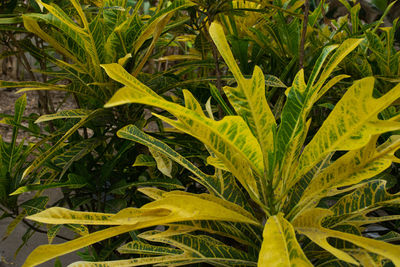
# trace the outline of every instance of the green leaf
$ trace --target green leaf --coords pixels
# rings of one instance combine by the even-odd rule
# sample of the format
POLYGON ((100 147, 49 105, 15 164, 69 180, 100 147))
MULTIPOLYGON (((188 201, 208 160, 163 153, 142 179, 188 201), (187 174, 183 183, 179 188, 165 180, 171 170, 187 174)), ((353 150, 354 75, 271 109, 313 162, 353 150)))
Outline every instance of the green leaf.
POLYGON ((151 167, 156 166, 156 163, 153 157, 149 155, 143 154, 139 154, 136 158, 134 164, 131 166, 135 167, 139 167, 142 166, 151 167))
POLYGON ((62 169, 61 173, 59 174, 59 178, 62 178, 73 162, 78 161, 86 155, 92 152, 96 148, 104 142, 100 139, 87 139, 75 144, 71 145, 61 153, 53 157, 51 160, 54 165, 62 169))
MULTIPOLYGON (((20 149, 22 149, 21 145, 19 150, 17 146, 18 126, 13 126, 11 143, 10 144, 9 149, 1 149, 2 154, 2 159, 3 163, 8 165, 7 169, 10 174, 11 172, 13 167, 15 166, 16 162, 16 158, 20 149), (8 154, 4 157, 4 153, 8 154), (4 159, 8 159, 5 162, 4 159)), ((20 125, 22 120, 23 114, 25 110, 27 102, 27 99, 25 93, 24 95, 20 97, 15 101, 14 110, 14 117, 12 121, 13 125, 20 125)), ((2 145, 4 145, 3 143, 2 141, 2 145)))
POLYGON ((14 24, 21 23, 22 21, 22 17, 18 16, 13 16, 15 17, 8 17, 0 18, 0 25, 5 24, 14 24))
POLYGON ((212 177, 205 174, 193 164, 166 144, 159 140, 145 133, 135 126, 133 125, 128 125, 118 131, 117 134, 120 138, 122 138, 136 142, 140 143, 153 149, 167 156, 187 169, 195 175, 198 179, 199 183, 203 185, 212 192, 214 192, 213 186, 211 185, 212 177))
POLYGON ((38 184, 34 184, 20 187, 9 195, 17 195, 26 192, 38 190, 43 190, 53 188, 57 188, 66 187, 74 189, 76 189, 84 187, 87 183, 86 181, 73 174, 68 174, 69 179, 67 182, 61 183, 38 184))
POLYGON ((41 197, 34 198, 24 202, 25 203, 20 204, 21 208, 22 208, 26 211, 27 215, 33 215, 38 213, 44 210, 47 203, 49 199, 49 197, 45 196, 41 197))
POLYGON ((48 243, 51 244, 58 233, 61 229, 62 225, 54 225, 49 228, 48 227, 47 235, 48 239, 48 243))
POLYGON ((27 168, 25 170, 22 176, 23 178, 27 176, 28 174, 37 169, 58 150, 66 145, 64 142, 66 140, 77 130, 86 123, 92 119, 100 112, 102 112, 102 109, 98 109, 93 111, 88 115, 84 117, 64 134, 64 136, 59 139, 56 144, 55 143, 52 147, 35 159, 33 163, 27 168))
POLYGON ((235 115, 233 111, 232 111, 228 105, 222 97, 220 93, 216 87, 212 84, 209 84, 210 90, 210 92, 212 96, 217 102, 221 107, 225 114, 230 115, 235 115))

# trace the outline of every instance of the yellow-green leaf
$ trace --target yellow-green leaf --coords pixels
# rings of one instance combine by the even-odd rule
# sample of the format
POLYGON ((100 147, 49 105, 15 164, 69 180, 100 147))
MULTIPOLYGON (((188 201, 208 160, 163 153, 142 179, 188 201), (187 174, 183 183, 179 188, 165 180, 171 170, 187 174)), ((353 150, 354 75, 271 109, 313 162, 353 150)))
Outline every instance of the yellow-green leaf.
POLYGON ((145 244, 138 244, 135 249, 140 253, 146 253, 151 247, 162 255, 167 253, 167 256, 150 257, 144 257, 125 260, 121 260, 104 262, 75 262, 68 267, 98 267, 141 266, 152 264, 154 266, 158 265, 165 266, 179 266, 204 262, 216 266, 256 266, 256 264, 250 255, 242 251, 208 236, 200 235, 193 235, 181 233, 175 229, 162 232, 156 231, 149 231, 141 234, 138 236, 151 242, 163 243, 167 245, 171 245, 180 249, 174 249, 166 247, 152 246, 145 244))
POLYGON ((265 79, 261 69, 257 66, 255 67, 253 75, 251 79, 245 79, 236 63, 225 36, 222 26, 218 23, 215 22, 210 25, 209 31, 212 38, 218 49, 235 78, 238 85, 237 87, 224 87, 224 90, 230 102, 241 117, 245 119, 251 131, 260 144, 262 150, 266 169, 268 166, 268 155, 273 151, 274 133, 276 128, 276 124, 274 116, 271 111, 265 97, 265 79))
POLYGON ((73 251, 111 237, 125 232, 148 227, 182 221, 199 220, 215 220, 239 222, 247 223, 259 226, 259 222, 249 213, 239 206, 232 203, 207 194, 197 195, 179 191, 163 192, 163 197, 153 202, 146 204, 139 209, 135 208, 127 208, 114 215, 110 214, 98 214, 91 212, 78 212, 56 207, 28 217, 28 219, 44 223, 55 224, 87 224, 122 225, 110 228, 58 245, 49 245, 41 246, 34 250, 27 260, 24 266, 34 266, 53 258, 73 251))
POLYGON ((156 150, 149 148, 149 150, 156 162, 158 170, 165 175, 171 178, 172 178, 171 171, 172 173, 172 161, 167 157, 161 153, 156 150))
POLYGON ((273 267, 284 266, 313 266, 306 257, 302 249, 297 241, 293 226, 284 218, 281 213, 277 215, 269 217, 264 227, 263 241, 260 253, 259 252, 258 266, 269 266, 273 267))
POLYGON ((358 265, 358 263, 355 259, 345 252, 331 246, 326 239, 330 238, 337 238, 354 244, 364 249, 369 252, 377 254, 391 260, 396 266, 400 265, 400 246, 389 244, 384 242, 351 234, 325 228, 321 226, 322 219, 333 214, 333 212, 325 209, 315 208, 316 209, 311 209, 305 212, 293 221, 293 225, 296 231, 307 236, 309 238, 314 242, 340 259, 353 264, 358 265))
POLYGON ((159 246, 153 245, 136 240, 134 240, 118 248, 118 252, 122 254, 143 254, 164 255, 172 255, 181 254, 184 252, 183 251, 173 248, 163 246, 159 246))
POLYGON ((370 77, 355 82, 348 90, 325 121, 315 136, 305 148, 300 158, 299 169, 296 175, 302 176, 331 152, 338 150, 353 150, 361 148, 369 142, 372 136, 385 132, 400 129, 400 123, 395 121, 379 120, 377 115, 386 108, 400 96, 400 85, 398 85, 383 96, 377 99, 372 96, 372 92, 374 87, 374 78, 370 77))
POLYGON ((47 42, 58 51, 62 54, 65 55, 73 61, 78 64, 81 65, 78 59, 71 53, 66 49, 64 48, 62 44, 61 44, 51 36, 44 32, 38 24, 36 19, 31 17, 30 16, 29 14, 25 14, 21 17, 23 17, 24 25, 27 30, 34 33, 47 42))
MULTIPOLYGON (((163 120, 177 128, 192 135, 200 140, 216 154, 247 190, 253 196, 257 196, 253 199, 258 199, 259 192, 256 179, 253 174, 253 170, 257 172, 260 177, 263 173, 263 160, 261 149, 259 144, 242 118, 237 116, 227 116, 219 121, 213 120, 197 112, 174 103, 165 100, 154 93, 151 89, 142 84, 123 70, 118 64, 114 65, 111 64, 102 66, 111 77, 127 86, 118 91, 104 107, 109 107, 129 103, 140 103, 155 106, 166 110, 178 118, 178 122, 161 116, 163 120)), ((188 92, 185 92, 186 95, 192 95, 188 92)))
POLYGON ((57 257, 74 251, 79 249, 109 238, 137 229, 135 225, 123 225, 105 229, 67 242, 61 244, 51 245, 42 245, 36 248, 28 257, 25 261, 23 267, 32 267, 45 262, 49 260, 57 257))
POLYGON ((72 110, 67 110, 58 112, 54 114, 48 114, 40 116, 35 122, 36 123, 37 123, 54 120, 54 119, 73 118, 84 118, 88 116, 92 111, 90 110, 78 109, 74 109, 72 110))
POLYGON ((326 168, 313 178, 305 190, 301 199, 298 204, 298 206, 306 205, 311 206, 313 201, 315 207, 319 200, 323 197, 339 193, 334 189, 353 185, 372 177, 382 172, 390 166, 397 159, 394 154, 400 147, 400 136, 393 136, 385 143, 378 147, 376 147, 376 143, 379 136, 374 136, 365 147, 357 150, 353 150, 347 153, 326 168))

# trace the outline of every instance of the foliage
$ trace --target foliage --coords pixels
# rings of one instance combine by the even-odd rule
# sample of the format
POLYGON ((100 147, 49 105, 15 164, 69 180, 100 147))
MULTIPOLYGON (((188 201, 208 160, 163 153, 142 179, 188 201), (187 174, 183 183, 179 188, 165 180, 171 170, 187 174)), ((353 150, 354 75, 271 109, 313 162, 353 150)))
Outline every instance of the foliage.
POLYGON ((209 30, 214 42, 236 80, 237 87, 224 86, 224 92, 236 113, 219 120, 213 120, 213 112, 207 109, 208 117, 190 92, 184 91, 185 107, 164 99, 128 73, 118 63, 101 65, 109 76, 125 85, 107 102, 106 107, 132 103, 151 105, 167 111, 178 120, 163 115, 153 114, 165 122, 201 141, 210 152, 207 162, 216 168, 212 176, 204 173, 168 145, 152 137, 133 125, 126 126, 117 133, 120 137, 141 143, 181 164, 194 175, 193 179, 205 187, 209 193, 197 194, 179 191, 168 192, 153 188, 141 188, 141 192, 155 200, 139 208, 127 208, 115 214, 71 211, 61 208, 52 208, 27 218, 43 223, 58 224, 67 223, 97 225, 117 225, 60 245, 46 245, 38 247, 27 259, 25 266, 33 266, 55 257, 122 233, 159 225, 169 227, 163 231, 146 231, 137 236, 145 241, 135 240, 121 247, 120 251, 154 256, 109 262, 79 262, 70 266, 134 266, 146 264, 177 265, 204 262, 219 266, 267 266, 290 265, 312 266, 312 264, 340 263, 379 265, 387 260, 400 265, 399 247, 385 242, 364 237, 362 233, 366 225, 382 221, 398 219, 398 216, 380 217, 368 217, 369 213, 381 207, 398 205, 399 197, 386 191, 385 181, 379 179, 379 174, 399 159, 394 155, 399 147, 398 136, 385 134, 400 129, 398 116, 382 120, 377 116, 400 96, 400 85, 395 86, 380 98, 373 98, 374 78, 369 77, 356 81, 350 86, 309 142, 305 143, 310 124, 309 114, 317 101, 332 87, 346 76, 330 76, 339 63, 364 40, 347 38, 340 46, 334 45, 324 47, 306 83, 302 69, 297 73, 291 87, 287 91, 287 101, 277 122, 265 98, 265 78, 257 65, 250 80, 245 78, 234 59, 220 24, 213 23, 209 30), (383 144, 377 144, 377 139, 384 134, 388 136, 383 144), (339 200, 333 205, 329 201, 333 196, 339 200), (150 245, 147 241, 162 243, 166 245, 150 245))
POLYGON ((20 92, 36 90, 40 97, 41 115, 22 116, 26 101, 23 96, 15 102, 15 115, 1 114, 1 123, 10 125, 13 132, 11 140, 0 140, 0 206, 3 211, 2 217, 14 217, 5 236, 21 221, 30 227, 23 239, 24 243, 44 223, 49 223, 48 236, 50 244, 63 225, 80 237, 64 244, 39 247, 27 260, 27 266, 88 246, 80 255, 84 261, 72 266, 133 266, 149 264, 169 266, 207 263, 216 266, 310 265, 323 266, 357 264, 379 266, 389 261, 398 262, 397 247, 379 241, 398 242, 397 173, 395 153, 398 147, 398 108, 391 104, 399 95, 398 45, 396 40, 397 20, 389 27, 381 27, 396 3, 374 2, 382 12, 375 22, 365 23, 366 2, 339 1, 345 12, 335 16, 335 3, 311 2, 306 35, 301 34, 305 18, 302 1, 212 1, 206 0, 180 1, 115 0, 99 1, 12 1, 0 4, 0 43, 7 47, 0 58, 15 57, 25 69, 18 76, 23 82, 0 81, 0 88, 23 88, 20 92), (64 194, 52 207, 36 215, 48 205, 42 191, 55 188, 64 194), (54 89, 66 93, 63 101, 74 102, 74 109, 54 105, 51 93, 54 89), (19 204, 19 194, 35 190, 34 198, 19 204), (384 227, 377 239, 374 223, 384 227), (304 57, 304 69, 298 71, 299 57, 304 57), (17 136, 22 130, 29 134, 26 141, 17 136), (33 220, 33 224, 24 219, 27 214, 33 220), (26 59, 29 53, 35 62, 26 59))
MULTIPOLYGON (((115 212, 136 202, 142 203, 147 201, 143 197, 132 194, 132 188, 145 185, 157 185, 162 188, 183 189, 182 183, 176 179, 167 179, 154 168, 148 170, 142 167, 131 167, 131 159, 145 152, 140 147, 120 139, 115 135, 116 127, 121 127, 128 122, 143 128, 154 120, 145 120, 143 106, 134 105, 113 110, 101 108, 118 88, 119 84, 108 78, 100 66, 103 63, 119 63, 132 73, 139 76, 143 67, 149 60, 161 35, 167 30, 171 31, 183 22, 169 23, 175 12, 192 4, 185 1, 176 1, 170 5, 163 4, 144 15, 140 10, 143 0, 134 5, 132 1, 101 1, 97 5, 83 6, 77 1, 60 2, 48 4, 41 1, 36 1, 45 11, 41 14, 38 6, 35 13, 23 13, 22 18, 26 29, 41 38, 43 49, 37 44, 37 40, 27 38, 20 42, 22 48, 39 60, 45 59, 45 63, 38 72, 43 79, 19 82, 9 81, 0 81, 1 88, 22 88, 21 92, 32 90, 43 92, 54 90, 66 92, 64 101, 71 97, 76 105, 76 109, 65 110, 61 105, 50 110, 38 118, 28 120, 37 132, 38 141, 27 146, 23 142, 18 145, 14 136, 11 143, 2 142, 3 152, 1 158, 4 164, 0 179, 0 188, 7 187, 2 193, 3 207, 9 209, 2 215, 16 217, 10 226, 10 233, 26 214, 19 215, 18 195, 30 191, 37 191, 35 198, 39 196, 44 189, 61 188, 63 195, 54 205, 96 211, 115 212), (8 160, 8 151, 21 153, 21 158, 8 160), (14 170, 10 177, 9 168, 14 170), (34 121, 43 127, 35 126, 34 121), (24 161, 29 155, 29 161, 24 161)), ((22 115, 22 105, 17 101, 15 115, 20 119, 16 124, 5 115, 4 123, 15 125, 14 130, 30 130, 20 126, 22 115)), ((97 248, 98 255, 93 258, 100 260, 114 257, 103 245, 97 248)), ((29 214, 40 211, 46 205, 47 199, 43 202, 31 202, 38 207, 29 214)), ((49 234, 49 241, 60 231, 61 227, 53 227, 49 234)), ((89 231, 66 225, 75 232, 81 234, 89 231)))

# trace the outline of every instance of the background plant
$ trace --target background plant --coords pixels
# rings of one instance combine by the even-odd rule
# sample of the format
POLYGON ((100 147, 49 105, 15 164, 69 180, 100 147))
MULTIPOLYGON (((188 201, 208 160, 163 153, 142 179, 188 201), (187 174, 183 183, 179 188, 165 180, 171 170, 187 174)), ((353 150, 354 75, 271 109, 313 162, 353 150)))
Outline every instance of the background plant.
MULTIPOLYGON (((124 1, 106 1, 82 7, 78 1, 71 1, 49 4, 38 1, 37 3, 48 12, 22 14, 25 28, 40 38, 41 46, 27 38, 20 43, 24 43, 16 53, 34 55, 39 62, 44 62, 36 72, 40 74, 41 80, 20 82, 0 81, 2 87, 23 87, 22 91, 35 90, 46 92, 53 90, 66 92, 64 101, 71 102, 71 97, 75 102, 77 109, 67 110, 61 105, 51 110, 58 113, 42 115, 35 123, 46 123, 43 129, 35 134, 40 140, 35 144, 25 145, 23 140, 19 146, 14 138, 10 144, 3 143, 4 148, 2 160, 9 166, 18 167, 17 175, 6 171, 2 175, 2 186, 7 188, 4 193, 7 203, 3 216, 16 217, 9 229, 9 234, 27 213, 19 214, 18 195, 25 192, 39 190, 37 196, 40 201, 33 201, 30 213, 35 213, 43 209, 48 199, 40 196, 41 191, 52 188, 62 188, 63 197, 53 205, 96 211, 117 211, 136 202, 145 201, 131 193, 130 188, 145 184, 156 184, 165 188, 183 188, 181 182, 175 179, 166 180, 155 170, 148 172, 143 168, 131 167, 131 158, 136 158, 144 150, 115 136, 116 126, 121 123, 120 127, 129 121, 142 128, 152 121, 144 118, 145 114, 142 106, 134 105, 113 111, 101 109, 105 102, 120 85, 107 78, 99 63, 118 62, 137 76, 154 51, 159 37, 167 31, 172 31, 183 22, 176 21, 167 26, 175 11, 191 5, 184 1, 161 4, 153 10, 142 10, 143 0, 136 3, 124 1), (8 162, 7 151, 25 152, 20 165, 8 162), (22 162, 29 154, 30 164, 22 162), (8 186, 11 179, 14 186, 8 186)), ((93 254, 85 257, 99 260, 111 257, 110 253, 115 245, 106 244, 102 246, 98 245, 93 254)), ((18 123, 7 117, 3 122, 14 126, 22 130, 28 129, 21 126, 22 104, 16 103, 18 123)), ((60 225, 49 230, 49 241, 60 231, 60 225)), ((86 234, 88 228, 68 226, 79 234, 86 234)), ((159 45, 156 50, 163 51, 163 45, 159 45)), ((144 163, 137 161, 139 166, 148 166, 144 163)), ((150 164, 155 167, 155 161, 151 159, 150 164)), ((35 224, 32 228, 37 229, 41 225, 35 224)), ((29 119, 30 125, 35 120, 29 119)))

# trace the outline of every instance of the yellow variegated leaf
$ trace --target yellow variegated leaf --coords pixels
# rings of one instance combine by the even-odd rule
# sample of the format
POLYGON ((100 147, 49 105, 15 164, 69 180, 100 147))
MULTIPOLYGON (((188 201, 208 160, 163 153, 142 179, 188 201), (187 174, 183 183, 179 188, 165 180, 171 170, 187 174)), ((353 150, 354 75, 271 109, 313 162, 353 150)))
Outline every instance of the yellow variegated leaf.
POLYGON ((136 158, 134 164, 132 165, 133 167, 140 166, 145 166, 149 167, 152 166, 156 166, 156 162, 155 162, 154 158, 149 155, 141 154, 139 154, 136 158))
POLYGON ((351 150, 358 149, 368 143, 372 136, 388 131, 400 129, 400 123, 393 121, 378 120, 378 114, 386 108, 400 96, 400 85, 398 85, 383 96, 377 99, 372 96, 372 92, 374 87, 374 78, 370 77, 355 82, 348 90, 325 121, 315 136, 305 148, 300 158, 299 169, 296 175, 302 176, 325 157, 328 153, 338 150, 351 150))
POLYGON ((56 207, 28 217, 28 219, 44 223, 55 224, 63 224, 67 223, 76 224, 88 224, 121 225, 121 226, 109 228, 59 245, 47 245, 41 246, 34 250, 28 258, 24 266, 34 266, 53 258, 73 251, 89 245, 122 233, 138 229, 159 225, 182 221, 199 220, 215 220, 239 222, 247 223, 255 225, 259 225, 258 221, 249 213, 239 206, 232 203, 207 194, 198 195, 177 191, 163 193, 163 197, 153 202, 146 204, 139 209, 135 208, 127 208, 114 215, 110 214, 98 214, 90 212, 78 212, 56 207))
POLYGON ((368 144, 364 147, 360 149, 350 151, 330 165, 313 178, 305 190, 299 203, 298 206, 306 205, 310 206, 310 204, 315 206, 318 204, 318 200, 325 196, 339 193, 335 189, 340 187, 344 187, 355 184, 372 177, 382 172, 389 167, 396 158, 394 154, 400 147, 400 136, 393 136, 388 141, 377 148, 376 145, 378 135, 372 137, 368 144))
POLYGON ((320 99, 328 90, 340 81, 342 80, 351 77, 348 75, 337 75, 327 82, 318 92, 316 96, 316 100, 320 99))
MULTIPOLYGON (((350 38, 346 40, 339 46, 339 47, 335 54, 330 58, 315 85, 321 88, 322 86, 331 74, 333 71, 344 58, 360 44, 363 40, 364 39, 356 39, 350 38)), ((321 92, 319 92, 319 97, 321 96, 321 92)))
POLYGON ((169 6, 156 14, 158 15, 149 20, 149 23, 146 24, 141 34, 135 42, 134 47, 133 53, 136 54, 146 40, 151 37, 156 30, 157 26, 159 26, 161 20, 165 19, 167 16, 180 9, 194 5, 195 4, 190 1, 184 0, 179 0, 175 1, 169 6))
POLYGON ((128 243, 118 248, 118 252, 122 254, 129 254, 127 253, 136 254, 143 254, 162 255, 172 255, 181 254, 182 252, 181 250, 173 248, 162 246, 157 246, 146 243, 136 240, 128 243))
MULTIPOLYGON (((152 53, 157 41, 165 27, 169 21, 173 14, 174 13, 170 13, 160 17, 161 19, 158 21, 153 30, 152 33, 153 36, 152 41, 145 54, 141 59, 141 60, 132 73, 133 76, 137 76, 144 66, 147 61, 147 60, 151 54, 152 53)), ((136 54, 137 50, 135 50, 136 54)))
POLYGON ((168 255, 168 256, 146 257, 132 259, 126 260, 119 260, 103 262, 91 262, 81 261, 73 263, 67 266, 68 267, 122 267, 145 266, 156 266, 156 264, 170 263, 171 262, 178 261, 180 257, 176 256, 172 256, 168 255))
POLYGON ((263 241, 260 253, 259 252, 258 266, 269 266, 273 267, 294 266, 313 266, 306 257, 302 249, 297 241, 293 227, 280 213, 277 215, 269 217, 264 227, 263 241))
POLYGON ((208 157, 207 158, 207 164, 214 166, 216 168, 223 170, 228 171, 228 170, 222 161, 215 157, 210 156, 208 157))
POLYGON ((28 217, 28 219, 44 223, 53 224, 82 224, 105 225, 123 225, 142 224, 142 227, 175 222, 189 220, 217 220, 239 222, 243 222, 258 225, 257 220, 248 212, 239 206, 208 194, 203 194, 197 195, 179 191, 163 192, 162 198, 145 205, 140 208, 127 208, 122 210, 116 214, 72 211, 64 208, 54 207, 28 217))
POLYGON ((171 178, 172 178, 171 171, 172 173, 172 162, 169 158, 157 151, 151 148, 149 148, 149 150, 156 162, 158 170, 165 175, 171 178))
MULTIPOLYGON (((118 131, 117 135, 122 138, 141 143, 157 151, 170 158, 191 172, 195 177, 190 177, 206 188, 212 194, 226 200, 233 202, 246 208, 246 210, 250 210, 247 199, 243 194, 241 189, 237 184, 234 177, 229 173, 216 170, 215 175, 207 175, 200 170, 188 160, 164 143, 140 130, 136 127, 132 125, 129 125, 118 131)), ((158 197, 159 192, 158 192, 148 196, 154 199, 158 197)), ((148 188, 144 189, 138 189, 141 190, 151 190, 148 188)), ((153 187, 151 191, 156 191, 153 187)))
POLYGON ((49 260, 57 257, 74 251, 106 239, 137 229, 135 225, 123 225, 109 228, 87 235, 81 237, 61 244, 52 245, 42 245, 36 248, 28 257, 25 261, 23 267, 32 267, 45 262, 49 260))
POLYGON ((131 58, 132 58, 132 57, 131 53, 126 54, 124 57, 123 57, 119 59, 118 60, 118 64, 122 66, 124 66, 127 61, 131 58))
POLYGON ((397 205, 400 203, 399 194, 391 194, 386 191, 386 181, 382 180, 372 180, 360 186, 349 194, 347 194, 338 200, 330 209, 335 215, 326 219, 324 223, 327 225, 349 224, 358 226, 392 220, 396 220, 400 219, 400 215, 393 215, 373 217, 367 216, 371 211, 383 206, 388 206, 397 205))
POLYGON ((186 55, 169 55, 158 58, 158 61, 172 61, 189 60, 200 60, 202 59, 200 53, 199 55, 195 54, 188 54, 186 55))
MULTIPOLYGON (((99 267, 142 266, 152 264, 155 266, 182 266, 188 264, 192 264, 204 262, 217 266, 256 266, 256 264, 250 255, 231 246, 226 245, 219 241, 208 236, 200 235, 193 235, 182 233, 179 231, 169 229, 164 232, 154 231, 150 231, 140 234, 139 237, 152 242, 162 243, 176 247, 177 249, 167 248, 169 247, 152 246, 160 255, 167 254, 167 256, 149 257, 145 257, 126 260, 111 261, 105 262, 79 262, 69 265, 69 267, 99 267)), ((149 245, 141 243, 137 245, 134 250, 138 253, 146 253, 149 245)))
POLYGON ((304 174, 297 175, 295 171, 298 166, 298 156, 303 148, 303 144, 308 131, 306 125, 307 117, 317 99, 336 83, 345 77, 339 75, 326 83, 327 78, 344 57, 354 49, 363 39, 348 39, 342 43, 334 54, 330 58, 324 69, 318 82, 315 82, 328 57, 337 47, 336 45, 327 46, 322 51, 313 68, 307 83, 305 82, 303 69, 299 71, 296 76, 292 86, 287 95, 287 100, 281 115, 281 122, 275 144, 275 162, 277 169, 275 180, 281 181, 285 194, 304 174))
POLYGON ((341 260, 358 265, 357 261, 347 253, 330 245, 327 240, 329 238, 337 238, 351 243, 364 249, 369 252, 377 254, 391 260, 396 266, 400 265, 400 246, 393 245, 385 242, 359 236, 325 228, 321 226, 322 219, 333 214, 333 212, 325 209, 316 208, 308 210, 299 216, 293 221, 293 225, 296 231, 305 235, 318 245, 331 253, 341 260))
POLYGON ((137 190, 142 193, 149 197, 149 198, 154 200, 158 200, 163 198, 165 194, 165 191, 162 190, 157 188, 149 187, 146 187, 142 188, 138 188, 137 190))
POLYGON ((224 87, 224 90, 230 102, 240 116, 246 119, 246 122, 254 136, 256 137, 260 144, 264 158, 265 168, 268 168, 268 154, 272 153, 273 147, 274 134, 276 127, 275 118, 270 109, 265 97, 265 79, 261 69, 257 66, 255 67, 253 75, 251 79, 245 79, 236 63, 225 36, 222 26, 218 23, 215 22, 210 25, 209 31, 212 38, 218 49, 235 78, 238 85, 237 87, 224 87))
POLYGON ((53 207, 45 210, 39 213, 27 217, 27 219, 50 224, 79 224, 102 225, 115 225, 117 224, 110 219, 116 214, 105 213, 91 212, 87 212, 75 211, 60 207, 53 207))
POLYGON ((30 17, 28 13, 23 15, 24 26, 27 30, 34 33, 47 42, 53 47, 61 53, 67 56, 71 59, 76 63, 80 63, 78 59, 66 49, 56 40, 52 37, 43 31, 39 25, 38 24, 36 19, 30 17))
MULTIPOLYGON (((128 73, 121 65, 114 63, 110 63, 112 64, 105 64, 101 65, 108 75, 111 78, 130 88, 134 88, 134 90, 149 94, 157 98, 161 97, 133 76, 128 73)), ((122 100, 124 99, 120 99, 121 103, 117 103, 120 105, 121 104, 130 103, 122 100)), ((113 105, 117 105, 116 103, 113 105)))
POLYGON ((29 167, 25 169, 22 176, 23 178, 27 176, 27 175, 41 166, 45 160, 46 160, 56 151, 66 145, 65 140, 66 140, 81 127, 86 123, 95 117, 98 113, 102 112, 103 109, 99 109, 92 111, 87 115, 81 118, 82 119, 71 128, 58 140, 56 144, 55 144, 49 149, 34 160, 29 167))
MULTIPOLYGON (((260 196, 257 180, 252 171, 257 168, 253 167, 256 163, 262 164, 261 160, 262 158, 259 145, 255 139, 251 134, 248 127, 241 117, 235 116, 227 116, 218 122, 205 117, 198 123, 187 113, 184 115, 178 115, 173 111, 169 111, 181 120, 175 121, 160 115, 153 114, 174 127, 195 137, 201 141, 214 152, 216 156, 220 159, 227 168, 240 182, 246 189, 256 202, 260 196), (256 162, 249 163, 248 157, 253 158, 256 162), (207 124, 204 126, 204 120, 207 120, 207 124)), ((260 177, 260 171, 258 171, 258 177, 260 177)))
POLYGON ((261 150, 259 144, 242 118, 237 116, 227 116, 218 122, 205 116, 203 112, 198 109, 197 105, 185 90, 186 99, 190 100, 187 105, 191 108, 186 108, 174 103, 165 100, 157 95, 150 89, 131 76, 117 64, 102 65, 110 77, 122 83, 127 86, 118 91, 104 107, 109 107, 129 103, 140 103, 155 106, 166 110, 178 118, 178 122, 161 116, 163 120, 177 128, 192 135, 200 140, 214 152, 217 156, 235 176, 249 192, 252 195, 257 199, 259 194, 256 179, 253 174, 252 170, 256 171, 260 177, 264 169, 261 150))
POLYGON ((49 5, 40 0, 35 0, 38 2, 50 12, 50 13, 61 21, 71 29, 79 34, 87 35, 87 34, 84 29, 79 26, 69 17, 57 6, 55 5, 49 5))
POLYGON ((183 90, 182 92, 184 97, 185 105, 185 107, 189 109, 194 111, 200 115, 200 116, 205 117, 204 111, 203 110, 200 104, 195 98, 190 91, 186 90, 183 90))
POLYGON ((58 112, 54 114, 48 114, 40 116, 35 122, 35 123, 39 123, 56 119, 71 118, 82 118, 87 117, 92 111, 90 110, 78 109, 75 109, 71 110, 66 110, 58 112))
POLYGON ((358 260, 363 267, 379 267, 383 266, 381 257, 378 255, 377 257, 376 255, 372 256, 372 255, 364 251, 356 250, 350 250, 352 251, 348 251, 348 253, 358 260))
POLYGON ((178 248, 184 251, 183 258, 179 260, 182 262, 187 261, 188 263, 205 262, 218 266, 224 265, 231 266, 239 265, 252 266, 256 266, 255 259, 248 254, 230 245, 227 245, 211 237, 203 235, 199 235, 181 234, 180 229, 169 228, 167 231, 162 232, 154 231, 149 231, 141 234, 138 236, 151 242, 159 242, 169 244, 178 248))

